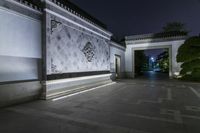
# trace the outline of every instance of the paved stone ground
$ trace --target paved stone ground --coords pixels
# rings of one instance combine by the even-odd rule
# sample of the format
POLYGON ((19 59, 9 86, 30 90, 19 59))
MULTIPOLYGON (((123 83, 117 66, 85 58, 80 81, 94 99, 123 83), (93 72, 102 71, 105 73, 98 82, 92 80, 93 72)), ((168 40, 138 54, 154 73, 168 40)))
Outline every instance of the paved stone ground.
POLYGON ((114 84, 107 86, 100 87, 90 91, 61 99, 56 99, 48 101, 36 101, 6 108, 0 110, 0 133, 200 133, 200 84, 195 84, 167 81, 161 81, 157 82, 136 80, 121 80, 114 84))

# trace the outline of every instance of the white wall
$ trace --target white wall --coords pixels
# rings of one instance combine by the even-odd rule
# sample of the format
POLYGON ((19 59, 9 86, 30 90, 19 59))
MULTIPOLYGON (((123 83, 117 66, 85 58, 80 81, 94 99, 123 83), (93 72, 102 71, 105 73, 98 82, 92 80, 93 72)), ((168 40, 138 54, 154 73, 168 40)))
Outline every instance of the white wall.
POLYGON ((133 50, 132 51, 133 47, 132 45, 127 45, 125 53, 125 71, 128 72, 132 72, 133 68, 133 61, 132 63, 133 59, 133 52, 132 54, 133 50))
MULTIPOLYGON (((110 50, 110 58, 111 68, 111 72, 114 73, 115 71, 115 55, 117 55, 121 57, 121 61, 120 68, 122 70, 120 70, 123 77, 125 70, 125 48, 121 46, 115 47, 117 46, 113 46, 111 43, 110 50)), ((114 44, 117 45, 119 44, 114 44)))
POLYGON ((1 22, 0 27, 0 63, 1 61, 0 70, 0 82, 10 81, 27 80, 38 79, 39 77, 38 72, 39 74, 39 61, 41 58, 41 22, 38 20, 33 19, 29 17, 7 9, 0 7, 0 18, 1 22))
POLYGON ((176 55, 177 57, 179 47, 184 43, 183 39, 182 41, 174 41, 172 45, 172 72, 174 76, 175 76, 179 75, 181 63, 177 63, 176 59, 176 55))
POLYGON ((0 27, 0 38, 1 36, 0 43, 0 55, 9 56, 26 57, 37 58, 41 58, 41 23, 39 20, 35 20, 26 16, 20 14, 6 9, 0 8, 0 18, 1 22, 0 27))
POLYGON ((107 40, 94 34, 87 31, 80 27, 78 27, 72 23, 67 22, 66 20, 62 19, 58 16, 53 16, 55 15, 48 14, 48 18, 47 21, 49 22, 54 21, 52 22, 57 22, 57 26, 50 31, 48 29, 51 29, 52 25, 51 24, 47 26, 47 32, 48 35, 50 39, 49 40, 47 44, 47 73, 48 75, 64 73, 90 72, 93 71, 109 71, 110 69, 110 59, 109 40, 107 40))

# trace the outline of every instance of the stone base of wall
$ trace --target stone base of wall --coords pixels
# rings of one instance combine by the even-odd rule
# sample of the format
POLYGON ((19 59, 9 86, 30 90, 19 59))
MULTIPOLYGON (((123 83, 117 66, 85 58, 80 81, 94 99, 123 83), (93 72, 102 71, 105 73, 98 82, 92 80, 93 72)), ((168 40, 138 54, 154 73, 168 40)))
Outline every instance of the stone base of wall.
POLYGON ((0 85, 0 107, 8 106, 14 104, 16 104, 32 100, 37 99, 38 99, 41 93, 42 89, 42 87, 39 81, 34 81, 32 82, 14 83, 12 83, 0 85))
POLYGON ((116 73, 114 72, 112 72, 111 79, 114 80, 119 79, 123 79, 127 77, 125 75, 127 74, 125 72, 121 72, 118 78, 116 78, 116 73))
POLYGON ((132 72, 125 72, 125 74, 124 74, 126 78, 132 79, 136 77, 133 77, 136 75, 132 72))
POLYGON ((64 79, 56 80, 46 81, 43 86, 43 91, 44 91, 42 95, 42 99, 50 99, 67 95, 71 94, 85 90, 90 89, 93 87, 94 87, 110 83, 112 82, 111 78, 111 74, 102 74, 104 75, 87 76, 83 77, 73 78, 64 79))

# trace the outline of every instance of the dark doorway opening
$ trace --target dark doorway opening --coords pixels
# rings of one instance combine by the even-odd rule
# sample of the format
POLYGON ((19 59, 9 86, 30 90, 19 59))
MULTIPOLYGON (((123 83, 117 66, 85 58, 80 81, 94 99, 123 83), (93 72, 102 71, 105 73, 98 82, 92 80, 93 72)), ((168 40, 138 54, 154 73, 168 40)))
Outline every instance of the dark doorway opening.
POLYGON ((115 55, 115 74, 117 75, 115 75, 118 80, 121 76, 121 56, 117 55, 115 55))
POLYGON ((135 77, 138 78, 154 80, 167 79, 169 79, 169 64, 170 66, 169 59, 169 50, 168 48, 164 48, 162 49, 156 49, 140 50, 136 50, 135 53, 135 77))

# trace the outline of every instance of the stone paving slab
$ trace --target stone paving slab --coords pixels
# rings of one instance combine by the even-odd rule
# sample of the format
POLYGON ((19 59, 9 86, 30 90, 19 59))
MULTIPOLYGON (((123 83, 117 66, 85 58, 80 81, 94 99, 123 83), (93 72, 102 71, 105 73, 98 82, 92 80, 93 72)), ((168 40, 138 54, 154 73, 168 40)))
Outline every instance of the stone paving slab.
POLYGON ((116 84, 94 90, 88 92, 57 100, 42 101, 40 100, 6 108, 0 110, 0 133, 42 133, 46 132, 51 133, 119 133, 200 133, 200 109, 199 84, 182 84, 174 82, 159 83, 155 82, 123 80, 124 81, 118 81, 116 84))

